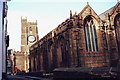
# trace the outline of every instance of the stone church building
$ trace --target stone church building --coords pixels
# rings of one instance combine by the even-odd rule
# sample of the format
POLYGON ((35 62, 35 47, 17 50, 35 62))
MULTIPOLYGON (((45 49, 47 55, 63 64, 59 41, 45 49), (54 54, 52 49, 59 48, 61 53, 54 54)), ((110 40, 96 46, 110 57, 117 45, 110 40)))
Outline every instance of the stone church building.
POLYGON ((78 14, 72 14, 72 11, 70 11, 70 18, 67 19, 59 25, 53 30, 46 35, 41 39, 31 46, 29 50, 30 50, 30 58, 29 56, 30 62, 30 71, 49 71, 59 67, 108 67, 113 66, 115 67, 119 65, 120 63, 120 17, 120 3, 118 2, 117 4, 108 10, 99 15, 98 16, 94 10, 93 10, 89 4, 86 5, 82 11, 78 14))
POLYGON ((21 52, 29 52, 29 47, 38 41, 39 38, 38 33, 37 21, 35 22, 28 22, 27 17, 26 18, 22 18, 21 16, 21 52))
POLYGON ((35 22, 29 22, 26 16, 26 18, 21 17, 21 51, 14 51, 14 53, 16 56, 16 69, 17 67, 20 71, 24 71, 28 72, 29 70, 29 47, 35 43, 39 40, 38 32, 37 21, 35 22))

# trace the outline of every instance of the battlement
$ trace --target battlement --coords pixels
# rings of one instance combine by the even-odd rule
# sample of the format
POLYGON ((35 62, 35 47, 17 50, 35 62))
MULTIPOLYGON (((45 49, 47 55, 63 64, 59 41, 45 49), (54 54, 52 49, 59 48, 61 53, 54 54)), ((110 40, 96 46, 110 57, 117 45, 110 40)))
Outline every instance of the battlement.
POLYGON ((37 22, 28 22, 28 24, 33 25, 37 25, 37 22))
POLYGON ((37 25, 37 19, 36 22, 28 22, 28 18, 26 17, 21 17, 21 21, 23 22, 27 22, 25 23, 32 25, 37 25))
POLYGON ((22 17, 21 15, 21 21, 27 21, 27 17, 22 17))

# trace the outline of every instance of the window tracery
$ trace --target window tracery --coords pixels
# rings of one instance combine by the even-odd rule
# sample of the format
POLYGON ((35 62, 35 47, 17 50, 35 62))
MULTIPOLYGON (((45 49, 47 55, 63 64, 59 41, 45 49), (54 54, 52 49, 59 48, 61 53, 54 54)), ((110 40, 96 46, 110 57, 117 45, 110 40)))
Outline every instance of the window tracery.
POLYGON ((98 51, 97 37, 96 32, 95 25, 92 17, 90 16, 88 16, 85 20, 84 24, 85 30, 85 34, 86 44, 86 48, 87 52, 94 52, 98 51))

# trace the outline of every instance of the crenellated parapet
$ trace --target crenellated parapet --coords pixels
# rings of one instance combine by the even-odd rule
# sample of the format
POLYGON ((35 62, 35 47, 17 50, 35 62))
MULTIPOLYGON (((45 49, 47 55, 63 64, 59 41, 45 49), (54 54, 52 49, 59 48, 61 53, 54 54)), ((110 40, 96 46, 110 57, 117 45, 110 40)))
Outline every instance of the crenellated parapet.
POLYGON ((33 25, 37 25, 37 22, 28 22, 28 24, 33 25))

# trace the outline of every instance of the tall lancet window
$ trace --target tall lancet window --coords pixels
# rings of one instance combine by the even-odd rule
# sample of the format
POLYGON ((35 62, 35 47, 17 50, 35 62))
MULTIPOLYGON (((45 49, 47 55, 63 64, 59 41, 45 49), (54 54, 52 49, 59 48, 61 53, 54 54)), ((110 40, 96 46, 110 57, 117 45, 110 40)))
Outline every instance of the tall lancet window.
POLYGON ((120 52, 120 13, 116 15, 114 22, 115 27, 116 37, 118 48, 119 54, 120 52))
POLYGON ((96 32, 95 25, 93 21, 93 18, 90 16, 88 16, 84 21, 84 27, 85 33, 86 47, 87 52, 94 52, 98 51, 98 47, 97 38, 96 32))

